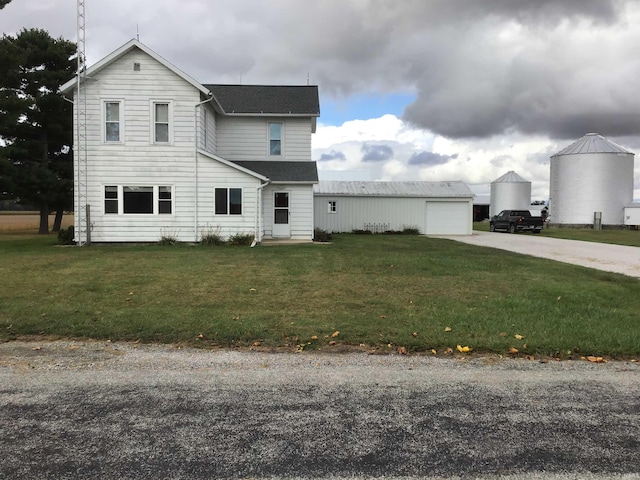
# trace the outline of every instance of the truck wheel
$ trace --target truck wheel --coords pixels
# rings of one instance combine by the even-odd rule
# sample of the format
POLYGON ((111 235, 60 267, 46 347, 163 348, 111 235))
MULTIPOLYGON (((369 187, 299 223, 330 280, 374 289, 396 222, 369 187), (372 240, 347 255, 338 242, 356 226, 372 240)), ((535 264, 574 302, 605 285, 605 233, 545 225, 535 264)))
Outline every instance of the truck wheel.
POLYGON ((490 225, 490 232, 495 232, 495 226, 492 222, 490 225))
POLYGON ((510 224, 509 227, 509 233, 514 234, 516 233, 516 228, 514 224, 510 224))

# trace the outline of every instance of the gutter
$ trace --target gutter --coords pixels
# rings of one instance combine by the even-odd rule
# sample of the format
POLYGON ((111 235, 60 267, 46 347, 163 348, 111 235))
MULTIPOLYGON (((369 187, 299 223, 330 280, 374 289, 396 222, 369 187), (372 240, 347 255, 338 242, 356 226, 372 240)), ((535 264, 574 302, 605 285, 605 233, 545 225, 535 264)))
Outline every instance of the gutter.
POLYGON ((199 107, 215 99, 215 98, 211 92, 209 92, 209 98, 194 105, 194 123, 195 127, 194 138, 194 201, 194 241, 198 242, 198 210, 199 206, 198 197, 198 156, 199 126, 199 115, 198 117, 199 107))
POLYGON ((252 249, 256 244, 261 242, 262 238, 261 234, 261 229, 262 207, 262 190, 271 182, 268 180, 256 188, 256 215, 255 224, 254 239, 250 246, 252 249))

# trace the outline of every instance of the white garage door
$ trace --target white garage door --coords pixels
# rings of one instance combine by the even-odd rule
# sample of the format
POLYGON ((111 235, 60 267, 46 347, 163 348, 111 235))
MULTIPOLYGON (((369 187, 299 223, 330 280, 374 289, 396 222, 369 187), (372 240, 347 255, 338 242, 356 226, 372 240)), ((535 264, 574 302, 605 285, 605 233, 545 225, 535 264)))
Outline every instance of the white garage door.
POLYGON ((427 201, 426 207, 426 234, 438 235, 461 234, 469 234, 471 231, 471 220, 469 217, 469 201, 455 201, 447 202, 427 201))

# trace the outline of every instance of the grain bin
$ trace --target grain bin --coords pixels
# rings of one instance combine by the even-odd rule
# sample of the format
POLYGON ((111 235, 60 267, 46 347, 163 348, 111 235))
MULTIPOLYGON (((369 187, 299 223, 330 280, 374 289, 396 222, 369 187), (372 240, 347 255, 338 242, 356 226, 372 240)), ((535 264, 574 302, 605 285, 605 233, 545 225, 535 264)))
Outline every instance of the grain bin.
POLYGON ((531 183, 523 178, 514 171, 509 171, 491 183, 490 206, 490 210, 489 215, 492 216, 497 214, 504 210, 510 209, 525 210, 529 209, 531 201, 531 183))
POLYGON ((634 154, 626 150, 596 133, 589 133, 564 149, 550 157, 550 225, 582 227, 593 225, 596 212, 601 213, 601 224, 611 226, 624 225, 624 207, 633 202, 634 154))

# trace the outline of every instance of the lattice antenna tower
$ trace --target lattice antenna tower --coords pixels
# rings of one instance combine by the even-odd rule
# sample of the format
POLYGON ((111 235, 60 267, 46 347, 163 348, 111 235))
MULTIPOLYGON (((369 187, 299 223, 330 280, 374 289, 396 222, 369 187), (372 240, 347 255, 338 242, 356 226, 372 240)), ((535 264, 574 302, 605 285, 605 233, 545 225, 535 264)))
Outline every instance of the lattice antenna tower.
POLYGON ((85 80, 86 74, 86 56, 85 23, 86 19, 85 0, 77 0, 77 83, 75 104, 76 114, 76 143, 75 150, 76 174, 75 185, 76 189, 75 234, 77 246, 82 246, 88 243, 89 234, 87 168, 87 105, 86 84, 85 80))

